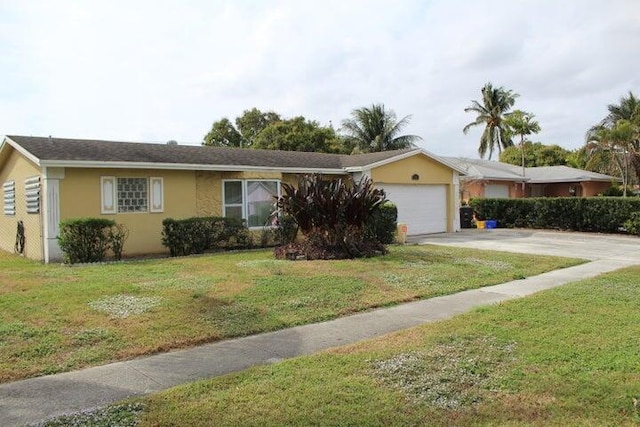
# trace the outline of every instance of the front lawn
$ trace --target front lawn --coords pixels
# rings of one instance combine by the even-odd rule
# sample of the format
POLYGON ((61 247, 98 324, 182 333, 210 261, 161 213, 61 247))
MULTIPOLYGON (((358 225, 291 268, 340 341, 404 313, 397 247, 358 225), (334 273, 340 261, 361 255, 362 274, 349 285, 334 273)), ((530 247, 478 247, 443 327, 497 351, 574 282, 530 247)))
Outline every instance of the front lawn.
POLYGON ((216 254, 204 256, 76 266, 44 265, 0 252, 0 382, 71 370, 231 337, 251 334, 329 319, 376 307, 456 292, 503 282, 577 264, 581 260, 426 246, 392 246, 389 255, 379 258, 337 261, 277 261, 268 250, 216 254))
POLYGON ((637 426, 640 421, 640 357, 638 342, 640 327, 640 265, 498 305, 485 307, 447 321, 415 328, 365 342, 209 380, 178 387, 107 411, 119 415, 142 419, 141 426, 275 426, 294 425, 338 426, 417 426, 526 425, 637 426))

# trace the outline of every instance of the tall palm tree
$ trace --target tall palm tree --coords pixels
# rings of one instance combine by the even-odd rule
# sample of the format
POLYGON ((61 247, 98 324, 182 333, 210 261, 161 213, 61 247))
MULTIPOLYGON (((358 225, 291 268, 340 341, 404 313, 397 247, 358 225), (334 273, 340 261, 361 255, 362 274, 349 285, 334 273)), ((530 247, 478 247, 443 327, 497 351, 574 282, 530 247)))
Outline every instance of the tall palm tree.
MULTIPOLYGON (((537 134, 541 129, 539 123, 534 119, 534 115, 521 110, 515 110, 505 118, 504 122, 510 130, 512 134, 520 136, 520 144, 522 163, 522 176, 525 176, 525 135, 537 134)), ((525 183, 523 179, 522 184, 522 193, 524 197, 525 183)))
POLYGON ((466 135, 471 127, 484 125, 485 127, 480 139, 480 143, 478 151, 481 158, 484 158, 488 150, 489 153, 489 159, 491 159, 494 149, 501 153, 503 148, 513 145, 508 127, 504 124, 504 120, 515 103, 515 99, 520 95, 511 90, 507 90, 502 87, 494 88, 490 81, 481 89, 482 97, 482 103, 472 99, 472 104, 463 111, 468 112, 472 112, 477 114, 477 118, 462 129, 466 135))
POLYGON ((347 141, 354 146, 355 151, 364 153, 371 152, 376 152, 400 149, 410 147, 413 143, 423 139, 419 136, 415 135, 401 135, 401 131, 409 122, 411 116, 406 116, 398 121, 393 110, 387 110, 383 104, 372 104, 371 107, 364 107, 353 110, 351 114, 351 118, 347 119, 342 122, 342 129, 346 134, 347 141))

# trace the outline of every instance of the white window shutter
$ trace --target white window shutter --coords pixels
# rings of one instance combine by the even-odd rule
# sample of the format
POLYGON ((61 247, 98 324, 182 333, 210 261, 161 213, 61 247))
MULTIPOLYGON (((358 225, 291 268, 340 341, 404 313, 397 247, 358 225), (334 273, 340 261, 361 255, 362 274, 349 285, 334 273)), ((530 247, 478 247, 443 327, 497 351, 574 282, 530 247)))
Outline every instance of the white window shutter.
POLYGON ((116 177, 110 176, 102 176, 101 179, 101 214, 117 214, 117 182, 116 177))
POLYGON ((162 177, 150 177, 150 189, 149 193, 150 201, 150 212, 155 213, 159 213, 164 212, 163 179, 162 177))

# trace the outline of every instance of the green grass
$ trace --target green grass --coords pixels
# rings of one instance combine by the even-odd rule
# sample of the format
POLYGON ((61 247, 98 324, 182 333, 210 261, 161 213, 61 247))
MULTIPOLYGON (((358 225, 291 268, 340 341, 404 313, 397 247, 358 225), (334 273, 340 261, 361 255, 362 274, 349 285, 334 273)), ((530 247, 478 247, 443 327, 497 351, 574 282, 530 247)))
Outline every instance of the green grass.
POLYGON ((143 399, 142 426, 194 426, 205 425, 228 426, 429 426, 532 425, 631 426, 640 424, 640 408, 633 402, 640 399, 640 265, 503 304, 485 307, 447 321, 415 328, 365 342, 267 366, 256 367, 240 373, 178 387, 143 399))
POLYGON ((424 246, 393 246, 388 256, 350 261, 277 261, 267 250, 216 254, 203 256, 107 264, 70 266, 44 265, 0 252, 0 382, 71 370, 231 337, 251 334, 334 318, 373 308, 495 284, 580 263, 581 260, 424 246))

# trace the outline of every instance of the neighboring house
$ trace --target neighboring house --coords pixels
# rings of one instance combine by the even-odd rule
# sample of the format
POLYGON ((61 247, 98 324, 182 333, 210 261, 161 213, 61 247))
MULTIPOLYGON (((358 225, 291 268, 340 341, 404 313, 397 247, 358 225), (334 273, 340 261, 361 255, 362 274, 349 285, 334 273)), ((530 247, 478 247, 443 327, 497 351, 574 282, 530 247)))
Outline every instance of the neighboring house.
POLYGON ((0 181, 3 185, 4 210, 0 220, 0 249, 13 252, 18 221, 24 224, 25 256, 47 262, 62 259, 57 240, 60 221, 80 217, 105 217, 126 225, 130 232, 125 247, 126 256, 167 252, 161 243, 162 221, 166 218, 184 218, 196 216, 226 216, 246 219, 249 228, 260 229, 266 225, 275 197, 279 195, 281 182, 296 184, 299 174, 318 173, 331 176, 369 177, 398 206, 398 222, 407 224, 409 234, 452 232, 459 229, 459 168, 421 149, 411 149, 356 155, 344 155, 175 145, 16 136, 6 136, 0 146, 0 181))
POLYGON ((460 179, 461 200, 467 200, 474 197, 501 198, 578 196, 587 197, 598 195, 610 187, 615 182, 620 182, 618 178, 602 174, 564 166, 527 167, 524 171, 524 176, 522 167, 500 162, 486 160, 449 157, 442 157, 448 162, 464 172, 460 179))

